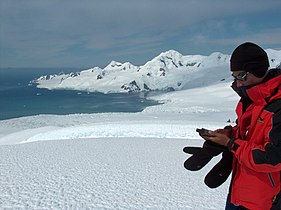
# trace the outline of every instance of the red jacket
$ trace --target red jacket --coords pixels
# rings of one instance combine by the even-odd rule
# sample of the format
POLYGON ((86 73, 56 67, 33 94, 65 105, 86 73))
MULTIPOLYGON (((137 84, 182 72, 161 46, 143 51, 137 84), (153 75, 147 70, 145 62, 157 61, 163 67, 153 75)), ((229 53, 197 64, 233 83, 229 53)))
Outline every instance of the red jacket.
POLYGON ((233 129, 233 139, 236 139, 230 144, 230 149, 234 156, 232 176, 232 180, 230 188, 231 198, 231 203, 241 205, 252 210, 269 210, 275 197, 280 190, 281 186, 280 178, 281 164, 281 70, 270 70, 269 79, 262 83, 245 90, 251 102, 247 104, 241 99, 236 108, 237 117, 237 124, 233 129))

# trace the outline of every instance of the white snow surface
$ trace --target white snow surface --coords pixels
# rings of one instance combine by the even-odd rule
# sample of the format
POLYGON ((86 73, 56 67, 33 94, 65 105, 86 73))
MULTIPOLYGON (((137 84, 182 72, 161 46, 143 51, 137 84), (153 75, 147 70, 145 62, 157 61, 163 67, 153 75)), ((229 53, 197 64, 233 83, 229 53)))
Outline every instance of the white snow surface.
POLYGON ((234 109, 238 98, 230 87, 231 83, 223 81, 214 85, 167 93, 152 97, 156 100, 164 102, 164 104, 149 107, 138 113, 109 113, 62 115, 44 115, 32 116, 0 121, 0 209, 174 209, 213 210, 224 209, 229 183, 229 179, 221 186, 215 189, 211 189, 204 185, 204 177, 215 163, 219 160, 220 156, 216 157, 206 166, 202 170, 194 172, 188 171, 183 167, 184 161, 190 156, 181 150, 186 146, 201 146, 203 141, 195 131, 197 127, 205 127, 211 129, 221 128, 228 124, 228 120, 235 121, 234 109))

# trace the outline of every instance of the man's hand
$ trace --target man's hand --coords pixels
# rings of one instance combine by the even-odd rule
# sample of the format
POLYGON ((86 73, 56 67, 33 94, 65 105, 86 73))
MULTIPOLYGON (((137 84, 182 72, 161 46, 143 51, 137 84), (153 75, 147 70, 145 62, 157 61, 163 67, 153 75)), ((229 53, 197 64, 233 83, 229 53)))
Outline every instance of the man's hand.
POLYGON ((229 137, 231 137, 232 130, 230 129, 225 128, 223 129, 218 129, 213 132, 215 132, 227 135, 229 137))
MULTIPOLYGON (((227 146, 228 143, 230 139, 227 134, 223 134, 225 133, 221 131, 218 132, 214 131, 209 131, 209 134, 213 137, 204 137, 205 140, 210 141, 211 141, 218 144, 223 146, 227 146), (222 133, 219 133, 220 132, 222 133)), ((221 129, 219 130, 223 130, 225 129, 221 129)))

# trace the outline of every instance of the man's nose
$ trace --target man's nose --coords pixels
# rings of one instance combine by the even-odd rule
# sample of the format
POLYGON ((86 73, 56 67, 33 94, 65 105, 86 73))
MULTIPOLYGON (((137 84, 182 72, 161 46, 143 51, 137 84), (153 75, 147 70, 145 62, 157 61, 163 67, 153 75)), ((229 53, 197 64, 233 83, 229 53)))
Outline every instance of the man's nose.
POLYGON ((239 87, 243 86, 243 84, 240 80, 236 80, 236 86, 239 87))

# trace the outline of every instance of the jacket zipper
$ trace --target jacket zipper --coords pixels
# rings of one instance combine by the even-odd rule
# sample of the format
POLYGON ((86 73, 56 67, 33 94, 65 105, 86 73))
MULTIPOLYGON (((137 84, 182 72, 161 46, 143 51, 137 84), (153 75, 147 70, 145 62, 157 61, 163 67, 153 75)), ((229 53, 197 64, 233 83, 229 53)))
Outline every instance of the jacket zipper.
POLYGON ((275 183, 271 173, 268 173, 268 175, 270 182, 273 188, 274 186, 275 188, 275 183))

